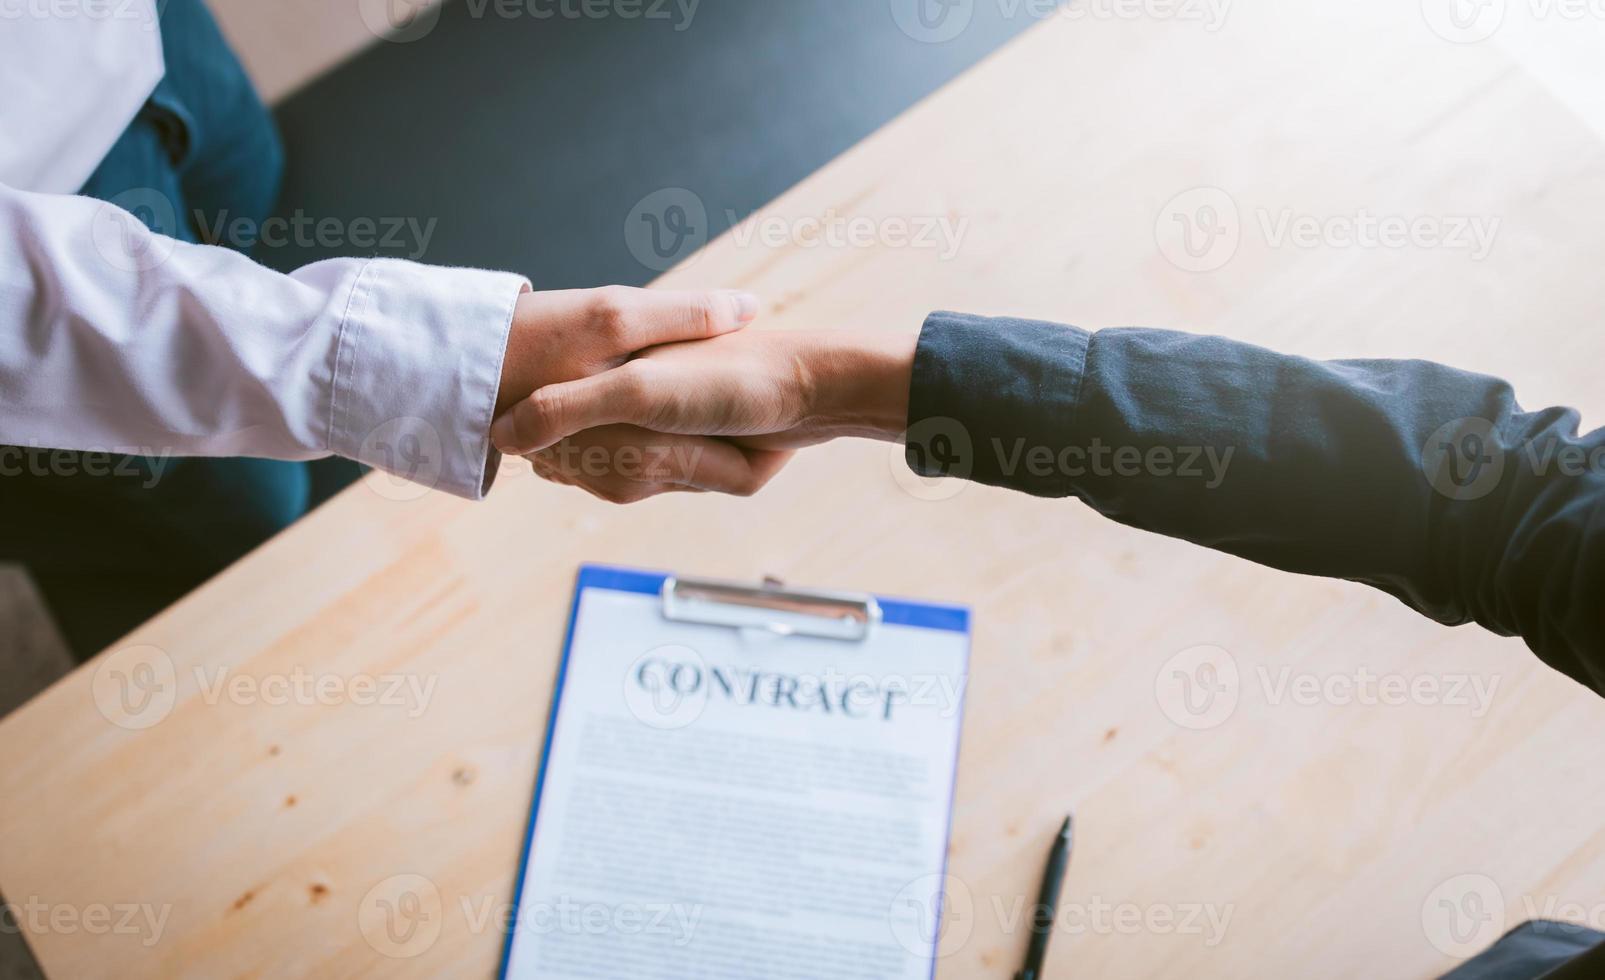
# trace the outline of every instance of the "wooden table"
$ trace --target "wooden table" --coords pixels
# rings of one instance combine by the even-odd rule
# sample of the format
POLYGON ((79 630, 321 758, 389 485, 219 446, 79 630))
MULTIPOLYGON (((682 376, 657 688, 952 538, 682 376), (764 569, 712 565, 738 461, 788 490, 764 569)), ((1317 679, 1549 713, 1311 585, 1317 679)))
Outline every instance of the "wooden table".
MULTIPOLYGON (((574 569, 585 559, 970 602, 978 623, 952 842, 952 899, 941 977, 1007 977, 1025 946, 1019 918, 1061 814, 1075 808, 1081 833, 1050 976, 1436 976, 1502 926, 1542 913, 1601 923, 1605 836, 1593 812, 1605 798, 1605 705, 1507 640, 1435 626, 1360 585, 1295 578, 1109 524, 1080 506, 969 487, 953 496, 904 483, 884 447, 846 443, 807 455, 758 499, 679 498, 617 511, 509 468, 489 504, 472 506, 434 494, 406 501, 380 480, 354 489, 0 724, 0 881, 45 968, 59 977, 491 976, 502 944, 491 914, 510 898, 574 569), (275 697, 301 676, 410 678, 428 699, 343 687, 343 698, 275 697), (1187 713, 1177 673, 1207 661, 1239 678, 1204 715, 1187 713), (1367 676, 1440 685, 1399 705, 1345 690, 1367 676), (399 949, 382 916, 410 890, 424 925, 399 949), (130 676, 169 700, 126 717, 115 693, 130 676), (1485 714, 1452 687, 1496 686, 1485 714), (262 689, 217 695, 218 677, 262 689)), ((906 246, 774 248, 725 236, 664 283, 750 287, 769 299, 768 325, 910 330, 932 307, 1213 331, 1319 356, 1423 356, 1509 376, 1530 403, 1573 403, 1599 418, 1605 299, 1605 153, 1598 137, 1495 43, 1450 45, 1429 31, 1416 4, 1238 4, 1218 30, 1166 18, 1054 18, 779 200, 766 213, 789 222, 830 214, 968 222, 956 256, 906 246), (1326 231, 1311 248, 1272 239, 1281 216, 1352 217, 1498 218, 1497 246, 1480 261, 1461 247, 1347 247, 1326 231), (1177 209, 1196 215, 1199 187, 1224 189, 1239 212, 1236 256, 1210 272, 1179 269, 1177 209)))

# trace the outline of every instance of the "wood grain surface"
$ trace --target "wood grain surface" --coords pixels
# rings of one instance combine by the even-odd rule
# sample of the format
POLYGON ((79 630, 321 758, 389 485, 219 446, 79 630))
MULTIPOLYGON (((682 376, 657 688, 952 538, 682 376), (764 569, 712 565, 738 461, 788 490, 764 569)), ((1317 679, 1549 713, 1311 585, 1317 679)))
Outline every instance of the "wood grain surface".
MULTIPOLYGON (((1109 524, 1078 504, 913 481, 887 448, 855 442, 806 454, 766 493, 749 501, 684 496, 616 510, 507 466, 490 502, 476 506, 370 479, 0 724, 0 890, 61 915, 23 924, 44 967, 58 977, 492 976, 503 939, 486 915, 510 900, 574 569, 585 560, 968 602, 977 625, 960 766, 940 977, 1009 977, 1024 949, 1023 912, 1062 814, 1074 807, 1080 832, 1050 977, 1433 977, 1516 921, 1540 915, 1602 924, 1605 709, 1593 695, 1536 662, 1520 642, 1433 624, 1361 585, 1298 578, 1109 524), (303 673, 344 686, 345 697, 277 702, 267 692, 303 673), (349 680, 400 677, 428 695, 366 704, 349 680), (1176 672, 1203 662, 1217 671, 1185 673, 1226 700, 1192 713, 1176 672), (90 928, 90 909, 147 911, 161 927, 90 928), (383 917, 408 890, 421 925, 398 946, 383 917), (157 700, 129 716, 126 680, 143 678, 157 700), (1410 687, 1408 697, 1363 696, 1367 676, 1410 687), (265 687, 217 696, 217 678, 265 687)), ((1510 377, 1528 405, 1570 403, 1599 419, 1605 155, 1597 135, 1496 44, 1450 44, 1431 31, 1417 3, 1238 3, 1212 25, 1181 17, 1055 16, 766 209, 784 227, 834 213, 894 224, 946 218, 964 229, 955 254, 893 243, 810 248, 727 235, 664 279, 664 285, 747 287, 767 298, 766 326, 912 331, 932 308, 1210 331, 1316 356, 1426 357, 1510 377), (1365 214, 1447 225, 1498 222, 1493 247, 1347 245, 1329 230, 1365 214), (1184 271, 1176 215, 1200 219, 1198 187, 1226 193, 1235 254, 1205 252, 1208 271, 1184 271), (1326 228, 1306 244, 1274 234, 1284 218, 1326 228)))

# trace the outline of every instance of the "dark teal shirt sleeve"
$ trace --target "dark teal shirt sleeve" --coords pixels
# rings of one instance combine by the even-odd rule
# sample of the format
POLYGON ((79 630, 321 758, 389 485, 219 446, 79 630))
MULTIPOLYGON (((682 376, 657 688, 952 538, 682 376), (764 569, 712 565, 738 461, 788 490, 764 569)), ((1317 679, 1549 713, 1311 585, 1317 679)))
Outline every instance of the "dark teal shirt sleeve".
POLYGON ((925 323, 916 356, 910 402, 908 465, 926 476, 956 476, 1048 497, 1077 497, 1101 513, 1127 525, 1183 539, 1291 572, 1349 579, 1384 590, 1446 625, 1474 622, 1498 633, 1523 637, 1545 662, 1605 694, 1605 429, 1579 436, 1577 413, 1560 407, 1526 412, 1504 381, 1421 361, 1314 361, 1222 338, 1148 329, 1084 330, 1048 323, 936 312, 925 323))

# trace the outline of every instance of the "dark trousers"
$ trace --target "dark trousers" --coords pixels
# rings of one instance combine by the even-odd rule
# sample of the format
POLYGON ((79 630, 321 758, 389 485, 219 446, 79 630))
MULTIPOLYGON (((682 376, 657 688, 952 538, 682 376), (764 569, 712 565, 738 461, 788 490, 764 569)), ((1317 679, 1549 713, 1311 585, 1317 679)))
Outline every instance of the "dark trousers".
MULTIPOLYGON (((29 569, 72 649, 82 659, 99 651, 308 512, 361 475, 355 464, 333 459, 311 464, 249 459, 173 459, 154 446, 133 457, 54 452, 44 447, 7 448, 7 475, 0 476, 0 560, 21 562, 29 569)), ((213 241, 216 231, 241 219, 258 229, 273 211, 285 157, 271 118, 200 0, 170 0, 162 5, 161 27, 168 75, 80 193, 122 206, 155 230, 176 238, 248 249, 251 239, 213 241)))

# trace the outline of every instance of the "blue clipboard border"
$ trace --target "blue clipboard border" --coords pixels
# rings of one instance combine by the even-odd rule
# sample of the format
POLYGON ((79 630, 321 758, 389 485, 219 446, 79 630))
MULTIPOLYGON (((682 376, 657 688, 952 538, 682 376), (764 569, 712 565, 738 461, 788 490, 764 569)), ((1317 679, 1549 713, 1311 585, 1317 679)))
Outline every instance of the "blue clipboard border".
MULTIPOLYGON (((640 570, 595 564, 583 564, 578 571, 565 629, 564 644, 557 671, 537 772, 537 777, 522 847, 498 973, 499 980, 507 980, 513 944, 517 937, 520 906, 533 846, 533 841, 558 714, 561 704, 581 601, 585 592, 594 589, 656 596, 672 573, 640 570)), ((876 596, 883 613, 883 623, 970 634, 971 615, 968 608, 936 603, 924 603, 876 596)), ((954 801, 950 795, 946 839, 951 842, 954 801)), ((946 878, 948 845, 944 843, 941 877, 946 878)), ((962 745, 963 716, 959 720, 959 745, 962 745)), ((934 980, 938 958, 932 955, 932 976, 934 980)), ((937 914, 939 919, 944 895, 938 897, 937 914)), ((954 793, 957 784, 955 763, 954 793)), ((968 672, 968 652, 965 667, 968 672)))

